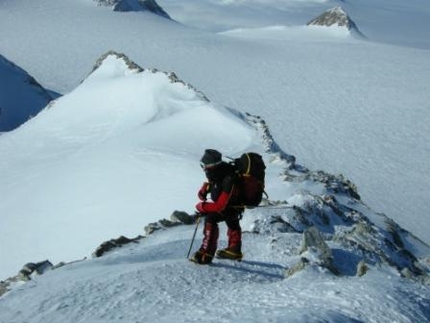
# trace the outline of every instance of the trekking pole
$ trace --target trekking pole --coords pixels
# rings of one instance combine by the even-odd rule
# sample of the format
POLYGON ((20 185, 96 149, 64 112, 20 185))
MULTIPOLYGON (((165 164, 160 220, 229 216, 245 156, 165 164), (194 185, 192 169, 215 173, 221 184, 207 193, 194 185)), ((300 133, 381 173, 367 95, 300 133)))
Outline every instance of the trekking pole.
POLYGON ((197 218, 196 225, 192 239, 187 256, 187 260, 188 259, 194 242, 197 230, 200 222, 201 214, 197 213, 196 214, 197 218))

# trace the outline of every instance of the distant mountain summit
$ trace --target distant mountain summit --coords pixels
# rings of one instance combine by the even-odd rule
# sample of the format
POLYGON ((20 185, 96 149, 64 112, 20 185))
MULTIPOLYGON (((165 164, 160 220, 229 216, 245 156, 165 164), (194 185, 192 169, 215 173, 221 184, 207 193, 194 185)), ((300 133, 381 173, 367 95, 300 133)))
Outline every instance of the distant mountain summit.
POLYGON ((126 12, 129 11, 149 11, 153 13, 161 16, 168 19, 171 19, 169 15, 157 4, 155 0, 93 0, 100 5, 108 6, 112 6, 114 11, 126 12))
POLYGON ((358 28, 354 22, 339 5, 324 12, 320 15, 307 23, 308 26, 313 25, 321 26, 325 26, 330 27, 328 26, 336 25, 340 27, 346 27, 348 30, 353 31, 363 36, 364 36, 358 29, 358 28))
POLYGON ((32 117, 39 113, 53 98, 36 80, 25 71, 0 54, 0 84, 2 84, 0 88, 0 132, 10 131, 18 127, 32 117))

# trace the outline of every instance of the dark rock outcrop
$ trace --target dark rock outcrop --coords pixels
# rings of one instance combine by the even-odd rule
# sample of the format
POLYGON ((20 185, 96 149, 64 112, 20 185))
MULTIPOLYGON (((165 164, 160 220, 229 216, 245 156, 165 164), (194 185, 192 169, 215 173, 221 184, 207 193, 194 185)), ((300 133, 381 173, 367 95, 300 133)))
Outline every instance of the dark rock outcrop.
POLYGON ((24 265, 17 275, 9 278, 4 281, 0 281, 0 296, 6 293, 12 289, 12 285, 26 282, 32 280, 33 276, 41 275, 54 268, 53 264, 49 260, 45 260, 40 262, 34 263, 28 263, 24 265))
POLYGON ((354 22, 339 5, 326 11, 319 16, 313 19, 307 23, 308 26, 312 25, 323 26, 329 26, 336 25, 340 27, 344 27, 351 31, 353 31, 362 36, 364 35, 359 31, 357 26, 354 22))
POLYGON ((94 0, 99 5, 108 6, 112 7, 114 11, 122 12, 137 11, 148 11, 168 19, 171 19, 169 15, 157 4, 155 0, 94 0))
POLYGON ((114 249, 119 248, 125 245, 132 243, 136 243, 141 239, 144 237, 140 236, 131 239, 124 236, 120 236, 120 237, 116 239, 112 239, 108 241, 103 242, 93 253, 92 256, 96 258, 102 256, 106 253, 114 249))
POLYGON ((2 84, 0 88, 0 132, 4 132, 13 130, 21 125, 36 115, 54 99, 53 95, 45 89, 31 76, 25 71, 0 54, 0 84, 2 84))

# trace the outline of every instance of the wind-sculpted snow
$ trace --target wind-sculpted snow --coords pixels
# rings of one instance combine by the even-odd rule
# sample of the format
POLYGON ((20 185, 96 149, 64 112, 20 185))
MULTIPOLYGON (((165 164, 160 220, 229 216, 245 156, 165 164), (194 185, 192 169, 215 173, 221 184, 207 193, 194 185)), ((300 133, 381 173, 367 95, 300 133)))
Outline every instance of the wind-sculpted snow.
MULTIPOLYGON (((295 322, 415 322, 429 322, 430 289, 421 282, 402 278, 391 270, 389 264, 376 257, 372 259, 362 249, 344 247, 326 233, 321 234, 330 246, 336 273, 324 267, 317 249, 311 248, 301 253, 303 239, 299 229, 293 227, 300 222, 303 227, 316 228, 326 227, 333 231, 341 231, 359 219, 353 217, 335 222, 321 221, 320 214, 291 217, 291 205, 278 204, 246 211, 242 223, 245 258, 241 263, 216 259, 211 266, 198 266, 185 259, 194 225, 181 225, 176 218, 171 218, 174 228, 164 220, 158 225, 158 229, 148 236, 109 251, 100 258, 89 259, 65 265, 34 279, 4 296, 0 300, 0 319, 9 322, 73 322, 77 319, 85 321, 117 321, 198 322, 204 314, 206 322, 259 322, 269 320, 295 322), (368 270, 359 277, 356 273, 356 267, 364 258, 368 270), (288 230, 284 230, 286 221, 292 222, 288 230), (301 261, 304 266, 296 267, 301 261), (27 304, 23 308, 17 304, 27 304)), ((304 209, 313 197, 298 194, 295 198, 298 207, 304 209)), ((226 244, 225 238, 221 238, 221 246, 226 244)), ((196 240, 201 240, 201 234, 199 230, 196 240)), ((362 239, 370 239, 366 234, 362 239)), ((227 230, 223 224, 221 230, 227 230)))
MULTIPOLYGON (((11 157, 0 163, 1 170, 9 170, 0 192, 8 201, 17 202, 25 192, 27 201, 20 212, 32 214, 34 230, 41 221, 39 204, 52 205, 53 213, 47 215, 45 206, 43 222, 59 232, 77 233, 70 247, 63 243, 60 258, 68 248, 76 248, 80 255, 52 266, 50 261, 32 264, 18 275, 1 283, 0 322, 51 322, 102 321, 195 322, 203 319, 207 322, 259 322, 269 320, 295 322, 410 322, 416 320, 429 323, 429 247, 384 215, 374 213, 360 199, 357 188, 343 176, 311 171, 296 163, 295 157, 281 150, 262 118, 217 106, 173 74, 140 68, 124 55, 111 52, 100 59, 93 71, 76 90, 61 98, 18 131, 1 136, 0 153, 11 157), (242 221, 244 261, 236 262, 216 259, 211 266, 198 266, 185 259, 195 227, 186 212, 175 212, 169 220, 164 217, 176 209, 189 209, 195 202, 195 191, 203 178, 196 164, 209 139, 211 147, 221 147, 226 157, 249 149, 261 153, 267 163, 267 187, 270 196, 260 207, 246 210, 242 221), (93 258, 69 262, 83 257, 85 252, 78 248, 77 239, 86 249, 92 242, 93 258), (127 238, 134 232, 142 233, 144 225, 146 236, 127 238), (134 228, 141 223, 142 229, 127 230, 127 224, 134 228), (82 242, 88 234, 92 238, 86 245, 82 242), (34 160, 29 168, 28 155, 34 160), (99 235, 101 226, 105 235, 99 235)), ((44 240, 60 246, 60 240, 51 238, 45 229, 44 240)), ((194 250, 202 239, 202 232, 198 230, 194 250)), ((37 257, 34 249, 29 248, 28 259, 37 257)), ((227 244, 222 234, 220 249, 227 244)))
POLYGON ((374 209, 385 213, 427 242, 429 200, 426 195, 430 174, 429 165, 418 161, 429 160, 427 104, 430 100, 428 91, 429 43, 428 30, 430 7, 426 0, 399 3, 389 0, 363 0, 358 3, 343 1, 342 6, 370 41, 352 37, 346 28, 305 27, 306 22, 337 4, 325 1, 291 1, 277 0, 263 1, 163 0, 161 4, 178 23, 144 12, 114 12, 108 7, 99 6, 92 0, 5 0, 0 2, 0 52, 30 73, 45 87, 65 94, 71 92, 88 72, 97 57, 111 48, 123 52, 141 65, 172 71, 210 97, 213 102, 264 117, 281 147, 287 148, 308 168, 344 174, 360 187, 360 196, 374 209), (236 37, 217 32, 239 30, 236 37))
POLYGON ((48 258, 54 262, 76 259, 90 252, 99 242, 120 234, 137 235, 140 229, 138 225, 154 221, 174 208, 191 209, 195 202, 195 187, 199 185, 203 175, 197 162, 206 146, 219 147, 226 154, 235 154, 254 145, 258 148, 257 135, 253 127, 227 109, 213 104, 202 94, 180 80, 175 74, 140 68, 122 55, 111 53, 102 58, 93 71, 75 90, 57 100, 16 131, 3 134, 0 141, 0 172, 2 176, 0 188, 2 215, 0 219, 0 244, 4 244, 15 236, 21 237, 15 246, 17 251, 1 249, 1 277, 9 276, 17 272, 23 264, 48 258), (22 221, 32 228, 32 234, 21 235, 22 221), (57 240, 62 231, 69 238, 57 240), (34 238, 42 232, 44 240, 34 238), (73 242, 79 238, 78 246, 73 242))

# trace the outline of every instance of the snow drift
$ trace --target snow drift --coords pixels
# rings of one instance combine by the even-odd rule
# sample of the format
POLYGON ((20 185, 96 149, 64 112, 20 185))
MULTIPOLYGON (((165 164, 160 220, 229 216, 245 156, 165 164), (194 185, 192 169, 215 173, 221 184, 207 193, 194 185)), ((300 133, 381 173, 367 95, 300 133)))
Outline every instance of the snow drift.
POLYGON ((33 119, 14 132, 6 133, 0 137, 0 171, 2 178, 0 189, 2 215, 0 219, 0 244, 21 236, 14 244, 14 250, 1 250, 2 267, 1 276, 12 274, 26 262, 48 258, 55 262, 76 259, 86 254, 101 241, 119 234, 135 235, 141 230, 138 226, 155 220, 177 208, 188 210, 193 207, 196 186, 200 185, 202 174, 196 165, 206 146, 221 147, 226 154, 234 154, 252 146, 256 138, 256 131, 237 115, 224 108, 213 105, 203 95, 179 80, 174 74, 140 68, 119 54, 108 54, 97 64, 96 68, 75 90, 53 102, 33 119), (22 233, 22 224, 32 228, 32 232, 22 233))
POLYGON ((0 255, 9 265, 21 260, 49 257, 54 263, 47 261, 27 264, 19 274, 0 284, 0 319, 9 322, 53 322, 138 320, 144 318, 150 321, 200 321, 203 314, 207 322, 220 322, 220 308, 223 312, 221 321, 258 322, 269 317, 278 320, 317 322, 404 321, 428 321, 429 247, 390 219, 369 209, 361 200, 355 185, 342 176, 334 176, 321 171, 314 172, 296 163, 294 157, 282 151, 271 136, 268 126, 261 118, 215 105, 191 86, 179 80, 175 74, 141 68, 123 55, 111 52, 100 58, 93 71, 78 88, 56 101, 19 129, 0 137, 0 153, 8 158, 0 162, 0 171, 7 174, 0 187, 6 217, 0 219, 9 225, 0 235, 1 239, 20 235, 17 252, 0 255), (197 266, 184 259, 194 228, 175 212, 170 219, 162 219, 176 209, 190 209, 195 202, 194 193, 202 180, 197 161, 208 142, 228 155, 250 150, 262 153, 267 163, 267 187, 270 197, 261 207, 246 211, 243 220, 245 261, 238 263, 217 260, 212 266, 197 266), (40 240, 20 234, 20 218, 45 236, 40 240), (103 251, 95 245, 114 236, 141 234, 146 222, 145 235, 130 239, 124 237, 101 244, 111 246, 103 251), (87 254, 90 247, 95 259, 76 260, 87 254), (380 303, 387 293, 393 297, 380 303))

